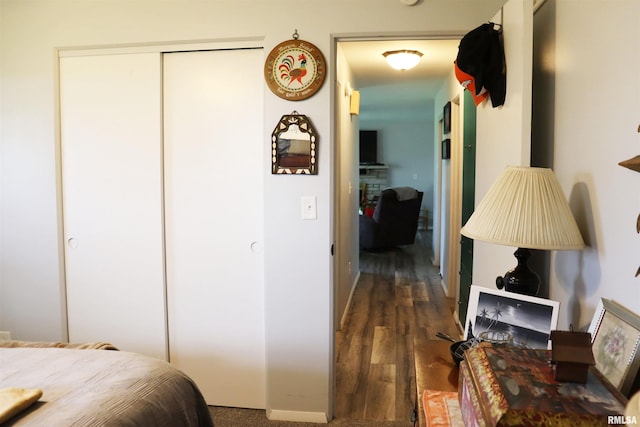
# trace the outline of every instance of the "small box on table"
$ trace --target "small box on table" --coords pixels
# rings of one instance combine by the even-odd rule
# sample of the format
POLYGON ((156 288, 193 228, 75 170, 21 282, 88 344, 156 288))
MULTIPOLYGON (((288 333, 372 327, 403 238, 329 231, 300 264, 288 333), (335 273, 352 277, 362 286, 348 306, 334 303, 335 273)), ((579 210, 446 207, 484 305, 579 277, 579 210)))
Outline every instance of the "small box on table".
POLYGON ((591 333, 568 331, 560 331, 556 330, 551 332, 552 349, 551 356, 552 361, 555 365, 555 380, 560 381, 586 383, 588 379, 588 375, 589 367, 595 365, 595 359, 592 352, 591 333))
POLYGON ((550 351, 491 346, 482 344, 465 352, 465 360, 460 367, 460 388, 459 396, 463 418, 466 426, 582 426, 589 427, 601 425, 606 426, 608 417, 624 414, 626 399, 593 366, 589 369, 587 382, 583 384, 556 381, 550 361, 551 356, 550 351))

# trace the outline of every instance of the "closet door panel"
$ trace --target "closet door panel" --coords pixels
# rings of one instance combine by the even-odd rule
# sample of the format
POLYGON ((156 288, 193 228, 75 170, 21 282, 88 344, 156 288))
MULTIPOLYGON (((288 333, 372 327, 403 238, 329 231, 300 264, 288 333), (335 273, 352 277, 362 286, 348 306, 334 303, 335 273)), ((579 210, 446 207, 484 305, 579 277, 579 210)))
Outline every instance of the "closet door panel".
POLYGON ((210 405, 265 408, 265 361, 263 265, 262 245, 263 237, 263 174, 268 164, 263 152, 270 139, 263 134, 263 54, 261 50, 223 50, 213 51, 164 54, 165 177, 167 273, 170 361, 195 379, 210 405))
POLYGON ((163 359, 167 358, 163 251, 161 117, 161 58, 159 53, 69 57, 60 58, 62 167, 65 253, 69 338, 71 342, 107 341, 121 349, 142 353, 163 359))

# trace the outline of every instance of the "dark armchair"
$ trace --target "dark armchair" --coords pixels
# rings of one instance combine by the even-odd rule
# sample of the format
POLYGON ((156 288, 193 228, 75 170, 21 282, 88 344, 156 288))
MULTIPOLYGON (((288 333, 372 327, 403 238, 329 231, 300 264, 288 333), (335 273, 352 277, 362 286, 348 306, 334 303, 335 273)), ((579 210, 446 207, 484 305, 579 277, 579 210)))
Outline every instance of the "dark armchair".
POLYGON ((380 195, 372 217, 360 214, 359 225, 359 235, 360 248, 366 250, 377 250, 386 249, 402 245, 409 245, 414 243, 418 225, 419 215, 423 193, 409 187, 399 187, 383 190, 380 195))

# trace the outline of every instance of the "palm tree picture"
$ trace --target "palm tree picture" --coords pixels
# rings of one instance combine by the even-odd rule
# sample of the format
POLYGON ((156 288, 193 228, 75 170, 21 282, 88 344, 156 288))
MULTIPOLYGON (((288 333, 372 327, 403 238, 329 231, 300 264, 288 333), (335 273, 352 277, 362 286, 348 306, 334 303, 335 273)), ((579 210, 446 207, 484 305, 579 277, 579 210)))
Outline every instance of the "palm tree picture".
POLYGON ((482 320, 482 324, 484 324, 485 323, 487 318, 489 314, 486 308, 483 308, 480 313, 479 316, 480 316, 482 320))
POLYGON ((522 347, 546 349, 551 330, 556 329, 559 306, 559 302, 541 298, 507 292, 500 290, 473 285, 470 294, 466 325, 470 325, 474 336, 478 337, 484 332, 512 337, 514 344, 522 347))
POLYGON ((490 329, 492 325, 493 325, 499 322, 499 319, 502 315, 502 306, 500 302, 497 302, 495 306, 492 311, 492 321, 489 326, 490 329))

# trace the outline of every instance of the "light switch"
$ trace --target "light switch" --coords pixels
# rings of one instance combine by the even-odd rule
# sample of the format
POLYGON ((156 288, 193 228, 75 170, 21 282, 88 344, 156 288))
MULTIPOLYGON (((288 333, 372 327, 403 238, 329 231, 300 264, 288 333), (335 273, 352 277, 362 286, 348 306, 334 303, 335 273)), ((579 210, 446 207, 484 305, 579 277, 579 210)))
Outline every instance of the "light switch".
POLYGON ((314 196, 303 196, 301 199, 301 209, 302 219, 309 220, 317 220, 316 197, 314 196))

